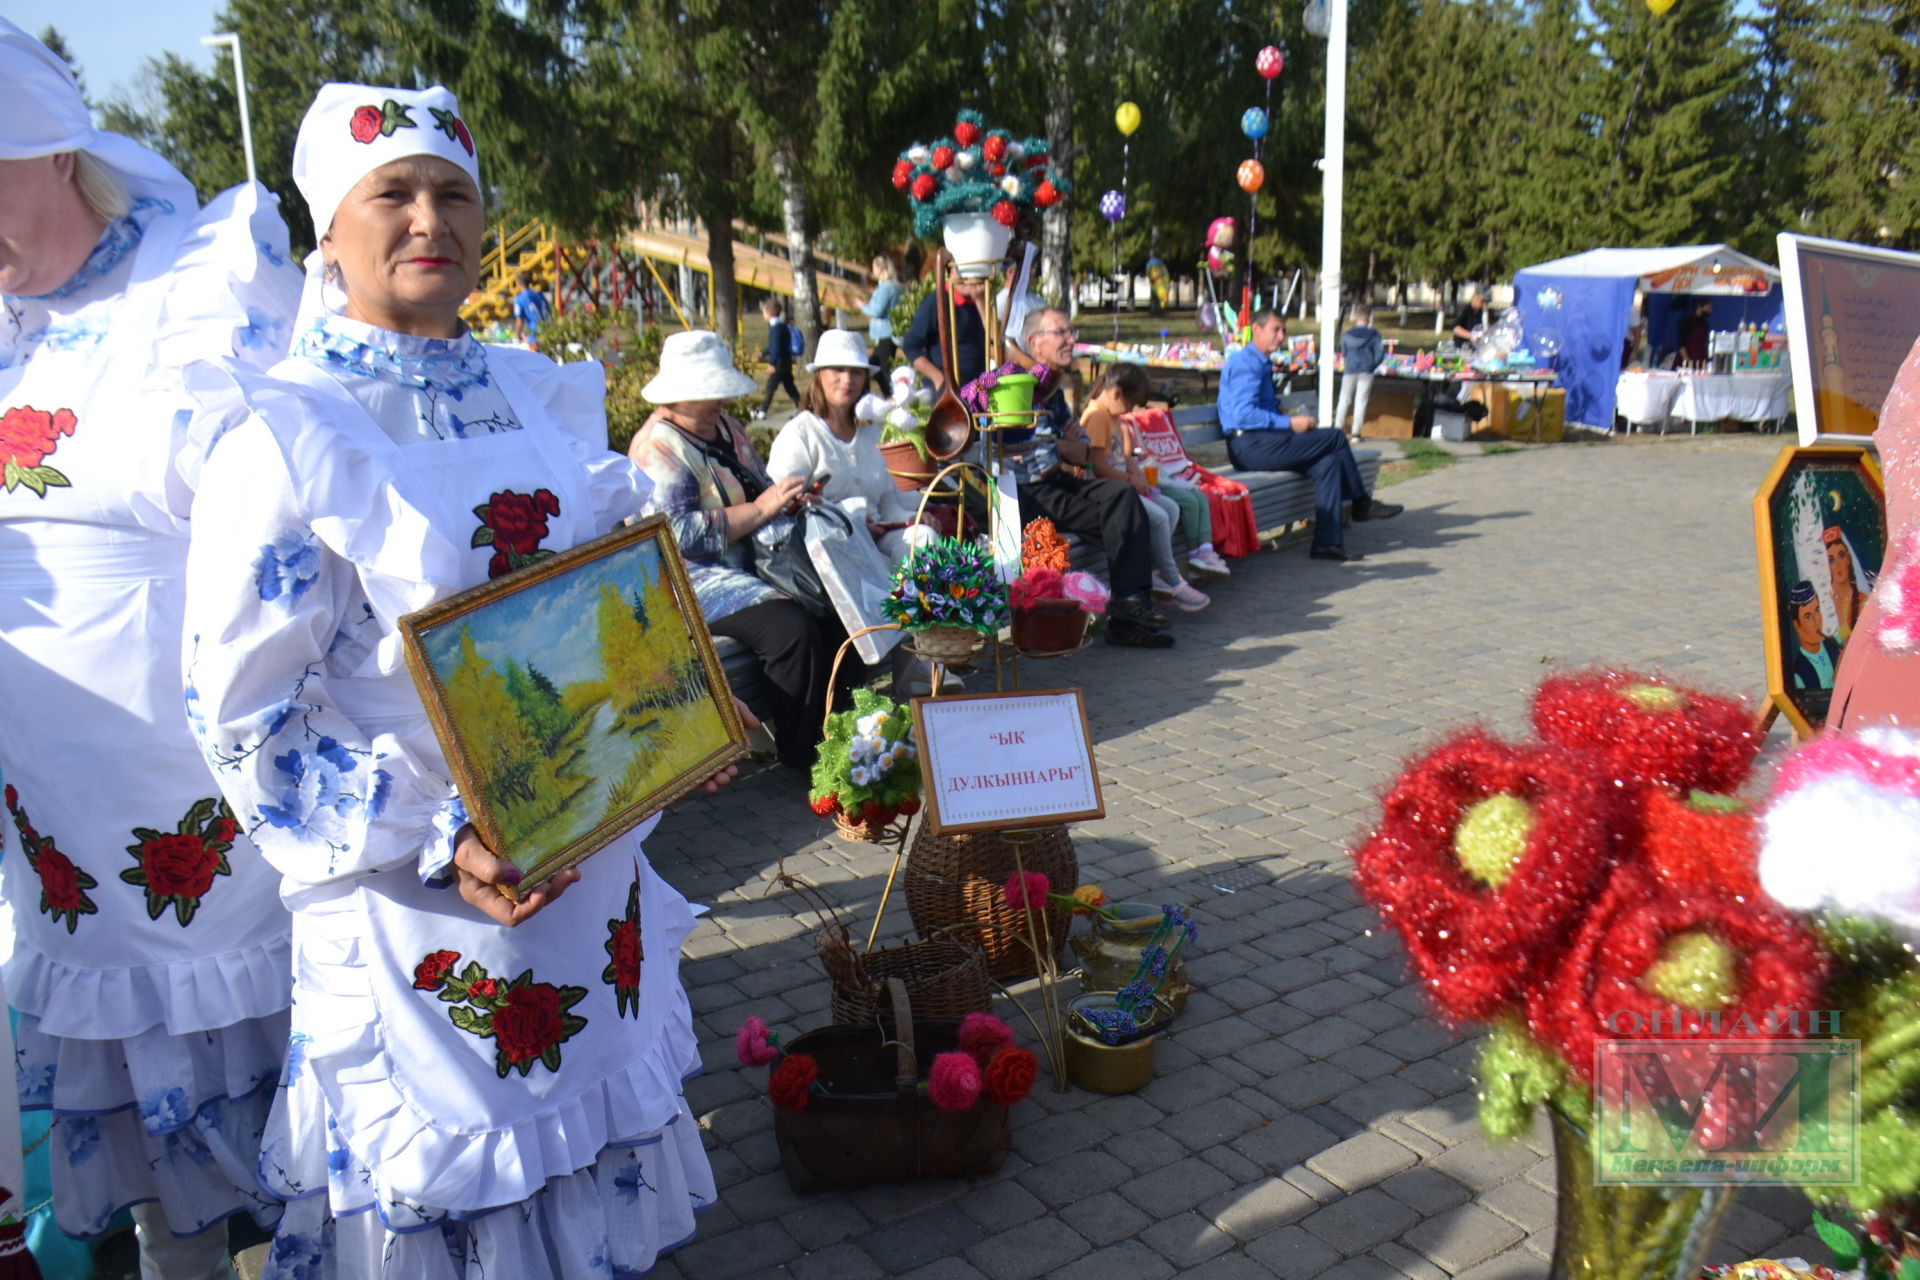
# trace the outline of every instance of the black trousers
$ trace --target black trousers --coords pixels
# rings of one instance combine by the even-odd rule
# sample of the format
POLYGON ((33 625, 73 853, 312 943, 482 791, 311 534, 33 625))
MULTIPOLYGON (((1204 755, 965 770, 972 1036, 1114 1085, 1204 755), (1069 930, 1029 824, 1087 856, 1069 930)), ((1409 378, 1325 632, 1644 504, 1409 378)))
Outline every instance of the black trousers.
POLYGON ((1363 510, 1371 500, 1345 434, 1334 428, 1316 428, 1303 431, 1269 430, 1241 431, 1228 439, 1228 452, 1235 469, 1253 471, 1295 471, 1303 474, 1314 484, 1315 520, 1313 545, 1317 547, 1340 547, 1343 542, 1343 505, 1351 500, 1363 510))
POLYGON ((767 380, 761 412, 764 416, 770 409, 776 390, 783 388, 796 408, 800 406, 800 394, 796 388, 791 364, 774 364, 767 380))
POLYGON ((1044 515, 1062 531, 1097 541, 1108 561, 1111 589, 1117 598, 1148 591, 1151 571, 1150 525, 1135 489, 1124 481, 1109 479, 1085 480, 1057 472, 1034 483, 1018 485, 1017 494, 1023 522, 1044 515))
MULTIPOLYGON (((711 634, 732 638, 747 646, 759 659, 767 677, 773 737, 781 764, 794 768, 810 769, 827 707, 829 674, 833 656, 846 635, 836 619, 821 620, 784 596, 743 609, 708 623, 711 634)), ((859 672, 860 663, 850 660, 848 664, 859 672)))

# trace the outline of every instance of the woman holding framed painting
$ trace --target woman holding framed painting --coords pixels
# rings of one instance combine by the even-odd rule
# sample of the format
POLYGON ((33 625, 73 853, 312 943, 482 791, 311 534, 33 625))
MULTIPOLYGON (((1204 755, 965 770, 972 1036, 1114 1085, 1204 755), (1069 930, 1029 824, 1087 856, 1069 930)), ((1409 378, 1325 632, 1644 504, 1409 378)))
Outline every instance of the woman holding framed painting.
MULTIPOLYGON (((198 491, 188 574, 187 713, 238 821, 283 876, 282 897, 294 913, 296 995, 290 1060, 261 1154, 261 1178, 287 1205, 271 1254, 270 1276, 580 1277, 639 1272, 693 1233, 693 1212, 714 1202, 714 1183, 679 1085, 700 1061, 676 957, 694 919, 685 901, 653 872, 639 846, 646 824, 522 895, 519 868, 479 840, 402 657, 398 619, 604 533, 641 510, 650 486, 626 459, 607 450, 601 369, 478 344, 457 314, 477 278, 483 220, 474 140, 450 92, 331 84, 322 88, 299 129, 293 174, 320 230, 292 355, 263 379, 206 371, 203 399, 221 411, 198 491)), ((607 695, 506 664, 501 699, 547 698, 556 743, 607 695)), ((637 618, 644 600, 613 599, 613 620, 637 618)))

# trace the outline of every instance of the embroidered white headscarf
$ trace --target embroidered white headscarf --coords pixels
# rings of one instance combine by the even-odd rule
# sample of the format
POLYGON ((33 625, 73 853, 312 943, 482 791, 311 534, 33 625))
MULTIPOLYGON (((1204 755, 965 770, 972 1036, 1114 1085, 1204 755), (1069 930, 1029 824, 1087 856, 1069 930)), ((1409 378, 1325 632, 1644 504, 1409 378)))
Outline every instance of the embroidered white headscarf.
MULTIPOLYGON (((293 180, 307 202, 317 235, 325 236, 344 197, 370 172, 389 162, 418 155, 438 156, 465 170, 479 191, 479 166, 473 137, 459 114, 456 97, 440 85, 420 90, 329 82, 318 91, 299 128, 293 159, 293 180)), ((321 313, 339 315, 345 310, 345 294, 323 279, 323 260, 317 248, 306 260, 307 281, 296 329, 302 329, 321 313)))

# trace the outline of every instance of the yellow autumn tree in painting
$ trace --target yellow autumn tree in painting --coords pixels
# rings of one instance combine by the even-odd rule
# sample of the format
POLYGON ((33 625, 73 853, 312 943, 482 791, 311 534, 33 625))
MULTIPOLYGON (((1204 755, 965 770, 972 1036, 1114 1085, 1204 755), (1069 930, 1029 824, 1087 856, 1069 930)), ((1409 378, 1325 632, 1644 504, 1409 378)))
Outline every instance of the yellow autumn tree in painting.
POLYGON ((447 708, 455 723, 461 725, 482 789, 504 802, 531 799, 530 774, 540 749, 525 725, 503 675, 478 653, 470 630, 462 628, 458 660, 445 681, 447 708))

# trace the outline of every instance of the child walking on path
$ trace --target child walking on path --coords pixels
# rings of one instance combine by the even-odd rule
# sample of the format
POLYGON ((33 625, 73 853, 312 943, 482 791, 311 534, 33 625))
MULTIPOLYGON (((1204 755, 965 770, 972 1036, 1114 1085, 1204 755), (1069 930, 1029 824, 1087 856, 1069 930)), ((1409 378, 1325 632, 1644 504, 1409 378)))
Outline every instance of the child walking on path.
POLYGON ((1341 336, 1341 350, 1345 369, 1332 426, 1339 430, 1352 409, 1351 437, 1357 440, 1362 436, 1374 374, 1385 358, 1384 341, 1381 334, 1371 326, 1372 308, 1366 304, 1357 304, 1353 309, 1354 325, 1341 336))
POLYGON ((800 408, 801 400, 793 376, 793 362, 802 345, 798 330, 784 319, 784 306, 778 298, 768 298, 762 305, 762 312, 768 324, 768 343, 760 358, 770 365, 770 372, 766 382, 764 398, 756 417, 767 417, 776 390, 784 390, 796 409, 800 408))

